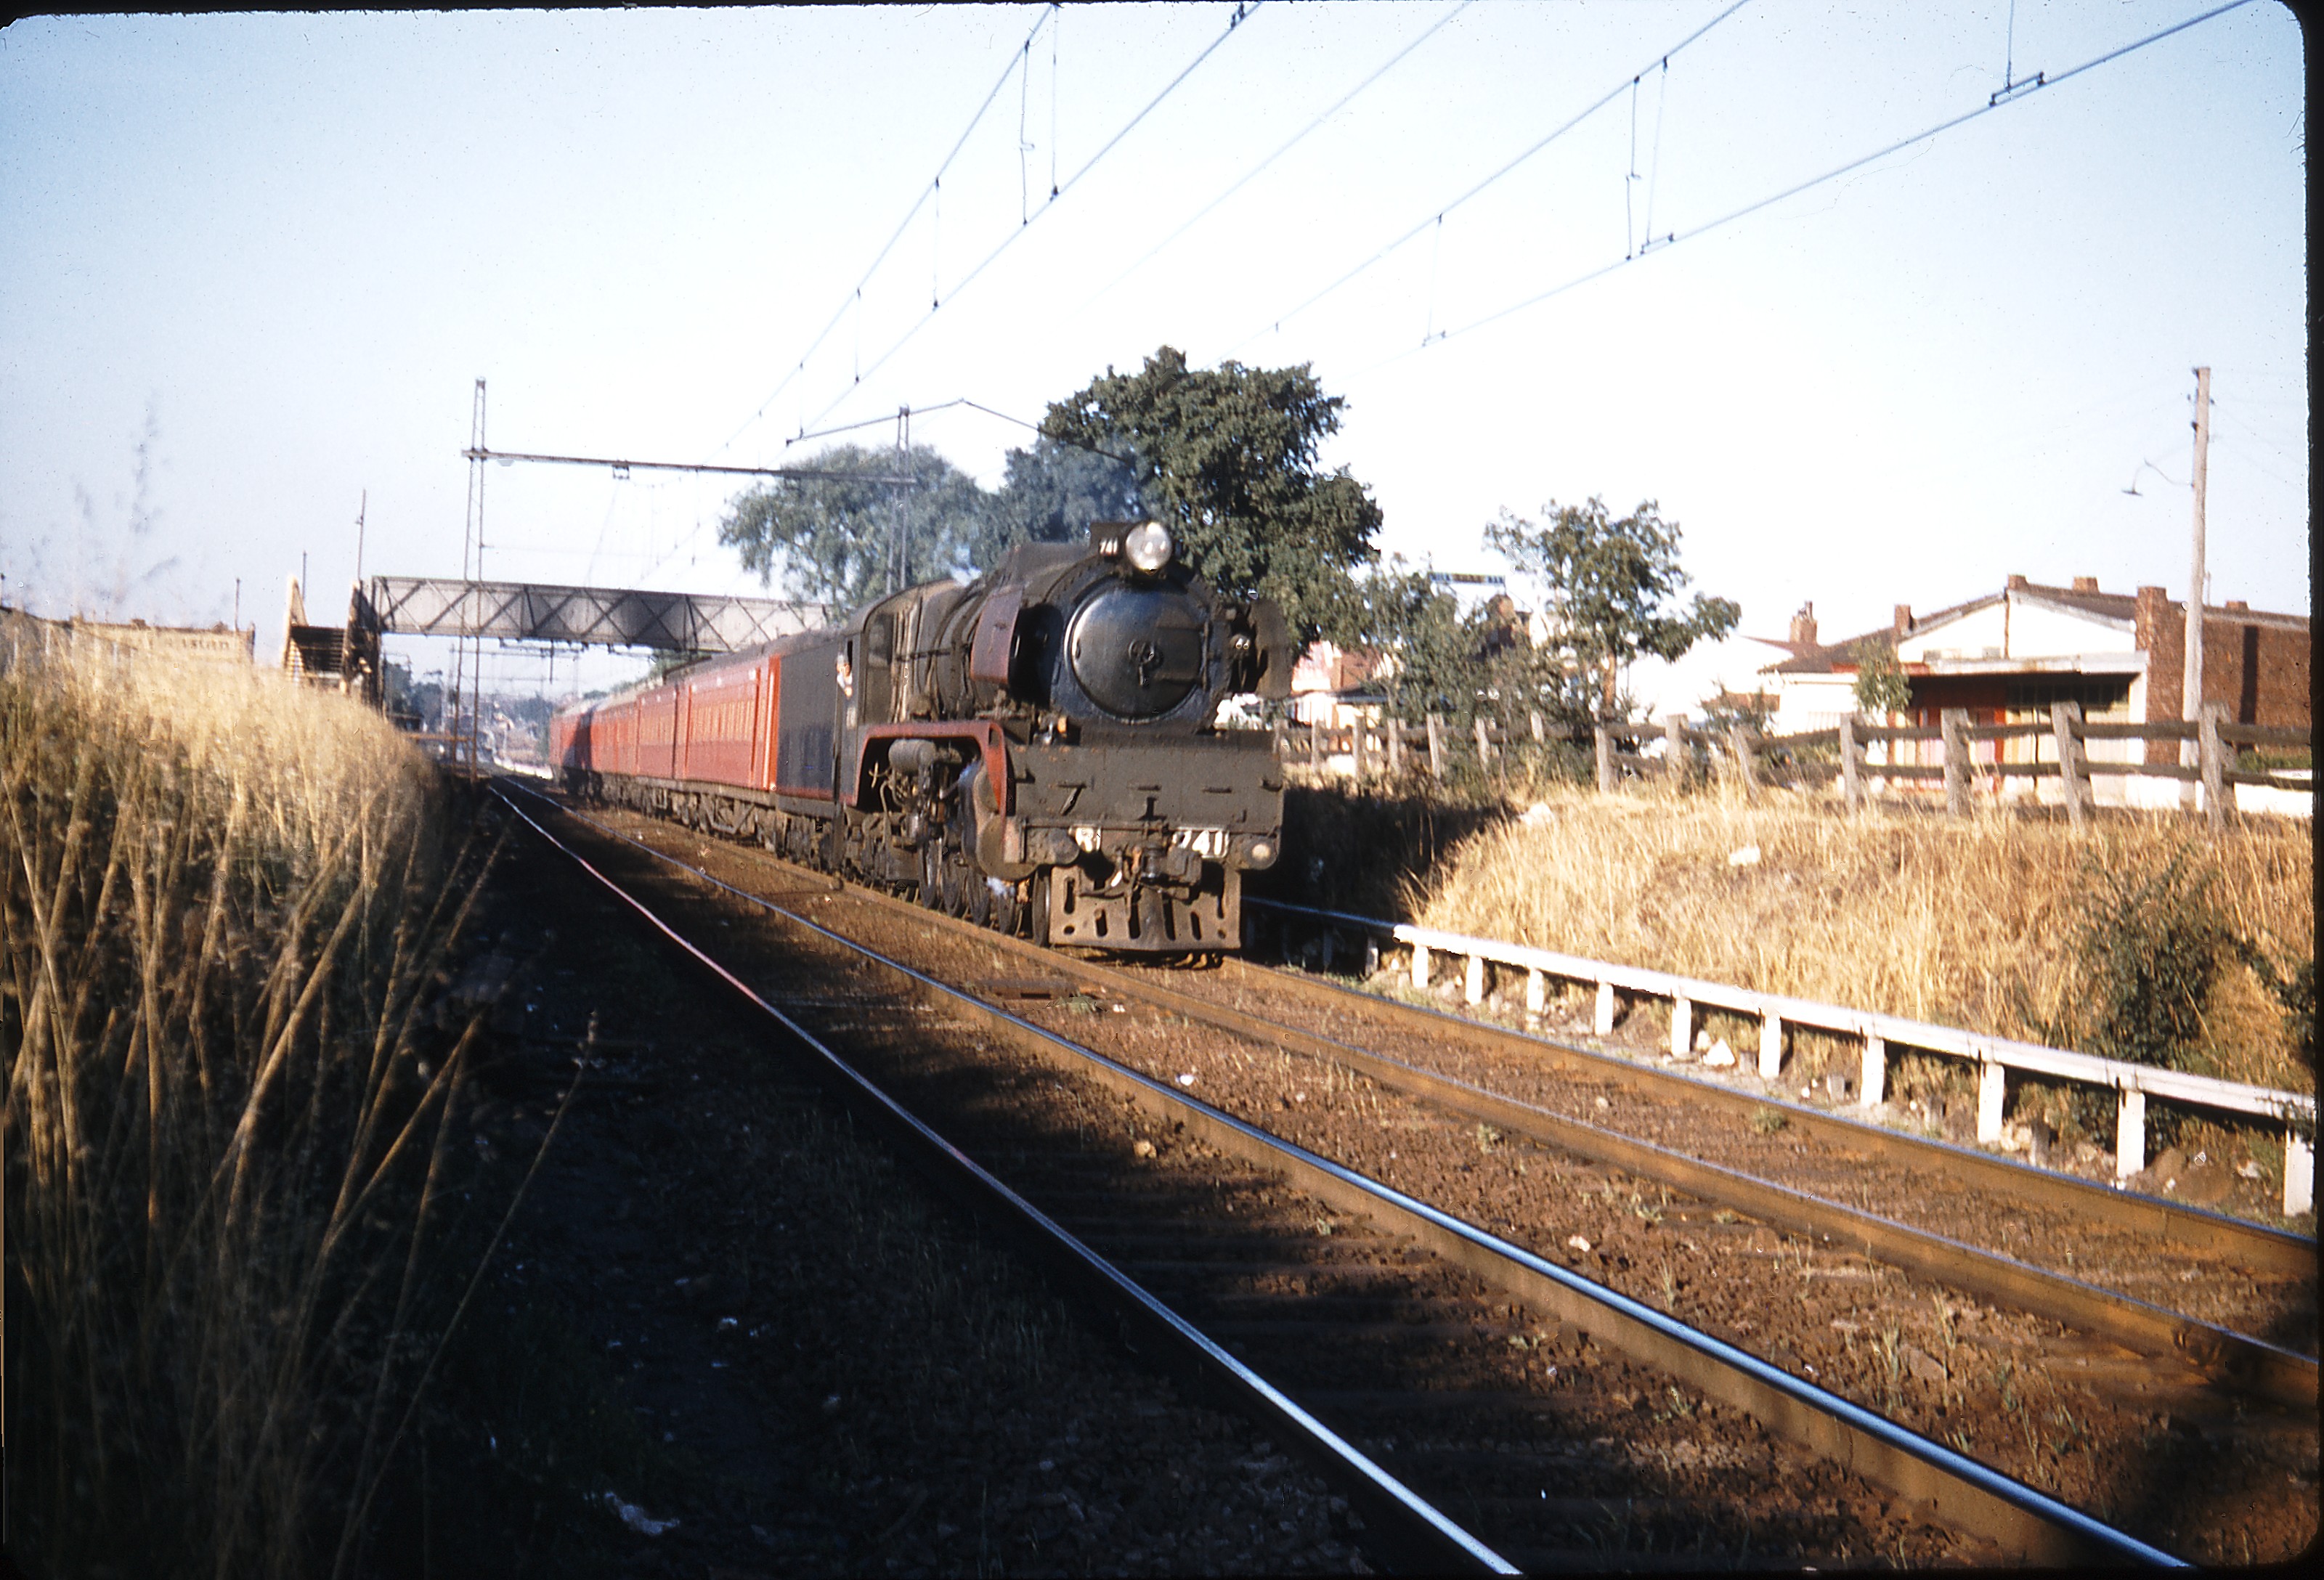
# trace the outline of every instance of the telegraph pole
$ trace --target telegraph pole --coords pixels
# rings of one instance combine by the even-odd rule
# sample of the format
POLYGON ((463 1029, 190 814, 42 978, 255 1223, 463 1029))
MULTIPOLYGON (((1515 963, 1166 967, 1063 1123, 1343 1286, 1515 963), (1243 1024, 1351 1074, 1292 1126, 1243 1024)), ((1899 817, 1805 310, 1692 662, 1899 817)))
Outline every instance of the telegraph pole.
MULTIPOLYGON (((2192 487, 2192 546, 2190 585, 2183 638, 2182 718, 2190 724, 2200 721, 2201 712, 2204 668, 2204 595, 2206 548, 2206 500, 2210 368, 2196 367, 2192 487)), ((2191 739, 2181 743, 2181 762, 2188 767, 2200 766, 2200 743, 2191 739)))
MULTIPOLYGON (((481 578, 483 501, 485 448, 485 381, 479 377, 475 382, 472 407, 472 437, 467 455, 471 464, 464 531, 462 579, 472 583, 481 578)), ((465 721, 469 730, 468 761, 472 773, 475 767, 475 706, 463 707, 464 693, 472 687, 480 692, 481 638, 477 638, 475 675, 467 675, 467 637, 456 638, 448 726, 453 738, 449 743, 454 762, 459 760, 458 726, 465 721)))

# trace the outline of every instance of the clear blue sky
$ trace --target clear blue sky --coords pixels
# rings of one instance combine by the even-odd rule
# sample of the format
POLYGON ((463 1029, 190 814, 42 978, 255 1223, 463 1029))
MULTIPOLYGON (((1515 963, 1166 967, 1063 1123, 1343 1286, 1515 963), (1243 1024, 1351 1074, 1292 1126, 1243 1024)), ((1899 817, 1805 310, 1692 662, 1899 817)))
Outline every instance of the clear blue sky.
MULTIPOLYGON (((1618 508, 1651 496, 1685 528, 1688 568, 1768 635, 1810 598, 1831 636, 1994 589, 2006 574, 2185 590, 2191 367, 2216 368, 2209 505, 2212 597, 2309 607, 2302 74, 2296 23, 2255 3, 1718 229, 1696 226, 1987 100, 2005 78, 2060 72, 2207 8, 2189 2, 1841 7, 1756 0, 1660 63, 1724 4, 1428 4, 1263 5, 1030 225, 1023 220, 1228 27, 1224 5, 1072 8, 1045 28, 891 255, 804 372, 784 378, 865 272, 1042 15, 1039 7, 31 19, 0 32, 0 565, 12 603, 174 621, 243 616, 276 642, 284 580, 308 554, 319 611, 355 574, 356 502, 369 490, 366 571, 450 575, 460 569, 471 383, 486 377, 495 447, 761 464, 800 460, 798 430, 965 397, 1019 417, 1168 341, 1199 362, 1306 363, 1351 404, 1330 455, 1375 488, 1389 548, 1455 570, 1489 569, 1478 533, 1493 513, 1600 494, 1618 508), (1120 278, 1259 161, 1448 14, 1443 28, 1189 232, 1120 278), (1677 243, 1478 328, 1479 319, 1633 253, 1648 215, 1677 243), (1464 206, 1446 204, 1615 87, 1615 100, 1464 206), (1290 309, 1440 210, 1417 238, 1302 313, 1290 309), (932 291, 946 304, 874 372, 855 378, 927 313, 932 291), (1019 237, 955 297, 962 275, 1014 231, 1019 237)), ((485 523, 491 575, 719 590, 749 586, 714 529, 731 484, 521 466, 490 472, 485 523)), ((921 418, 915 434, 991 482, 1023 430, 959 408, 921 418)), ((1770 653, 1729 644, 1668 687, 1743 680, 1770 653)), ((539 659, 509 654, 489 673, 517 684, 540 677, 539 659)))

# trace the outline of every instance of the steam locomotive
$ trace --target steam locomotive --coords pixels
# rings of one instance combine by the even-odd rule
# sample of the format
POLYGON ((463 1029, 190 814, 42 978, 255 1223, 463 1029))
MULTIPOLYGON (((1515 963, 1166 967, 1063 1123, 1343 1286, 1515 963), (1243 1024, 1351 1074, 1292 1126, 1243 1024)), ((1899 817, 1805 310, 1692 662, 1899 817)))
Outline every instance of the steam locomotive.
POLYGON ((1267 732, 1216 727, 1220 702, 1234 694, 1286 697, 1296 647, 1275 603, 1228 600, 1183 564, 1164 525, 1096 523, 1086 544, 1022 543, 975 583, 930 582, 868 604, 842 624, 696 666, 643 689, 563 709, 551 721, 550 762, 568 792, 653 813, 730 837, 754 839, 789 859, 915 896, 921 904, 1048 944, 1146 953, 1216 953, 1240 948, 1241 874, 1271 867, 1280 851, 1283 782, 1267 732))

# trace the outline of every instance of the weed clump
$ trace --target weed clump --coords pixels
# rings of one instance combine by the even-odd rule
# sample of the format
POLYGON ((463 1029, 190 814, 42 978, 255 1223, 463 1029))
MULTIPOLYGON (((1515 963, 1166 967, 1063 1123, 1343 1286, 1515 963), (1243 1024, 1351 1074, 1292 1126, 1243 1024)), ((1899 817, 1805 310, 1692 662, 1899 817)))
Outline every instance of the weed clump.
POLYGON ((2208 1073, 2272 1087, 2305 1088, 2312 1075, 2312 1043, 2298 1005, 2312 997, 2314 843, 2306 824, 2253 819, 2223 840, 2190 840, 2172 814, 2109 813, 2094 835, 1997 808, 1961 820, 1887 806, 1852 818, 1809 798, 1770 790, 1752 803, 1727 791, 1687 795, 1646 785, 1618 796, 1544 788, 1545 814, 1483 820, 1411 885, 1406 914, 1421 924, 2032 1041, 2076 1043, 2085 1025, 2147 1058, 2198 1061, 2208 1073))
POLYGON ((430 771, 383 721, 351 703, 242 669, 178 665, 12 620, 0 632, 0 1133, 5 1137, 9 1541, 27 1567, 50 1574, 323 1575, 346 1564, 362 1495, 389 1453, 439 1329, 416 1259, 431 1201, 456 1194, 447 1123, 466 1062, 446 1053, 418 1012, 461 913, 444 796, 430 771))

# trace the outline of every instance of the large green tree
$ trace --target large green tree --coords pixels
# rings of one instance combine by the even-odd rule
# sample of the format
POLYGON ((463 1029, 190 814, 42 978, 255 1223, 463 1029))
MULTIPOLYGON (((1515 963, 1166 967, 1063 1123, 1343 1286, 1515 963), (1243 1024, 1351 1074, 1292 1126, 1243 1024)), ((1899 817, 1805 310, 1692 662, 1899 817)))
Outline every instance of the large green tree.
POLYGON ((1085 539, 1093 521, 1138 519, 1150 512, 1143 501, 1135 461, 1126 450, 1116 455, 1044 436, 1029 449, 1011 449, 1006 454, 1004 484, 990 499, 968 551, 976 568, 988 571, 1009 547, 1019 542, 1073 542, 1085 539))
POLYGON ((899 514, 902 518, 904 586, 966 571, 991 501, 980 485, 930 447, 912 446, 908 465, 915 484, 908 492, 878 479, 898 475, 895 451, 844 444, 816 455, 802 468, 854 475, 835 478, 782 478, 752 488, 733 500, 718 530, 721 543, 739 548, 743 565, 770 585, 779 575, 788 592, 801 599, 853 606, 889 591, 899 514))
POLYGON ((1696 593, 1689 603, 1677 601, 1691 579, 1679 565, 1680 527, 1661 518, 1655 501, 1643 501, 1629 516, 1614 519, 1600 499, 1593 496, 1584 506, 1546 505, 1541 525, 1504 511, 1484 529, 1487 544, 1545 585, 1554 642, 1570 654, 1578 671, 1595 677, 1595 717, 1617 722, 1626 710, 1619 696, 1620 671, 1643 654, 1674 661, 1700 640, 1720 638, 1732 630, 1739 620, 1739 606, 1726 599, 1696 593))
POLYGON ((1376 557, 1371 539, 1382 522, 1379 507, 1344 467, 1326 473, 1319 464, 1319 446, 1340 427, 1342 400, 1324 394, 1307 364, 1270 371, 1224 361, 1216 369, 1189 369, 1183 353, 1165 344, 1136 373, 1108 372, 1048 409, 1042 431, 1052 438, 1137 457, 1135 473, 1145 505, 1176 535, 1187 562, 1231 597, 1272 596, 1304 638, 1335 633, 1351 572, 1376 557))

